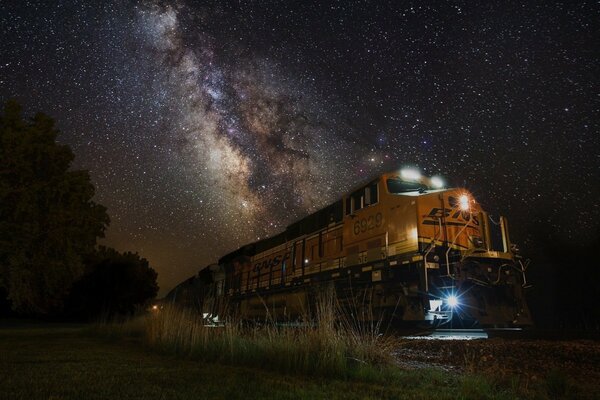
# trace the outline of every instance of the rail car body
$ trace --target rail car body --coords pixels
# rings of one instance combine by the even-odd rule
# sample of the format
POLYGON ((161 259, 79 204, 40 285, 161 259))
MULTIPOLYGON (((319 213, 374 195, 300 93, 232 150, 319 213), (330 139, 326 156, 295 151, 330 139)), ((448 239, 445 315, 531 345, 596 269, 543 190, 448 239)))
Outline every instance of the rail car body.
POLYGON ((225 307, 246 319, 294 320, 303 317, 313 304, 316 293, 327 285, 335 287, 339 302, 361 308, 360 315, 397 322, 418 322, 438 325, 448 321, 475 321, 484 326, 519 326, 532 324, 523 293, 527 283, 524 264, 511 244, 505 217, 494 222, 466 189, 458 188, 444 188, 439 179, 422 177, 414 171, 399 171, 382 175, 358 187, 334 203, 291 225, 279 235, 247 245, 221 258, 218 263, 203 270, 195 277, 181 284, 168 295, 166 299, 198 307, 206 315, 222 313, 225 307))

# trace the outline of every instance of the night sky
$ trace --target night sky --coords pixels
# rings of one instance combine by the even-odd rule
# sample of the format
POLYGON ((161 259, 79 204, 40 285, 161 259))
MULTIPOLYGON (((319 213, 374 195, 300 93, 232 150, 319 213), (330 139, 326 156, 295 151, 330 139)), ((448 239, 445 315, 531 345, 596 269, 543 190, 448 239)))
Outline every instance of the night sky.
POLYGON ((41 110, 56 119, 61 133, 59 141, 70 145, 76 154, 75 168, 89 169, 97 190, 96 201, 107 206, 112 222, 103 243, 142 254, 158 272, 162 293, 228 252, 244 244, 285 229, 286 225, 340 197, 359 181, 405 166, 419 167, 426 175, 439 174, 472 190, 485 209, 509 216, 514 238, 528 244, 535 226, 554 231, 571 242, 584 241, 596 231, 600 219, 599 38, 600 6, 595 2, 439 2, 361 1, 315 2, 161 1, 8 1, 0 4, 0 102, 16 97, 30 116, 41 110))

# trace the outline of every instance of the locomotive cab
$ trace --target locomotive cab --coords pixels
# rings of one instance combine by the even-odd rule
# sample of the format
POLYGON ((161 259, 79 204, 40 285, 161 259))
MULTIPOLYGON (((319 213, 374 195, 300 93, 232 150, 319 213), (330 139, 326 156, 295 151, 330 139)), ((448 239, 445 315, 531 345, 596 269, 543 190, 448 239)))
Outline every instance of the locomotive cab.
POLYGON ((423 177, 415 170, 403 170, 383 175, 356 189, 345 198, 345 211, 343 236, 345 257, 342 262, 344 266, 361 265, 360 273, 352 274, 356 278, 369 279, 374 291, 380 295, 372 297, 372 306, 378 316, 387 315, 404 322, 423 321, 436 325, 452 322, 466 326, 476 323, 485 326, 510 326, 527 325, 531 323, 522 291, 526 283, 525 266, 511 245, 505 217, 494 222, 466 189, 446 187, 440 177, 423 177))
POLYGON ((466 327, 475 322, 482 326, 504 327, 530 325, 531 321, 528 309, 524 301, 523 290, 527 283, 525 273, 526 265, 510 241, 507 220, 502 216, 496 222, 484 211, 471 193, 465 189, 450 188, 428 191, 421 190, 417 202, 419 251, 423 256, 422 291, 427 294, 429 306, 425 319, 436 323, 450 321, 466 327))

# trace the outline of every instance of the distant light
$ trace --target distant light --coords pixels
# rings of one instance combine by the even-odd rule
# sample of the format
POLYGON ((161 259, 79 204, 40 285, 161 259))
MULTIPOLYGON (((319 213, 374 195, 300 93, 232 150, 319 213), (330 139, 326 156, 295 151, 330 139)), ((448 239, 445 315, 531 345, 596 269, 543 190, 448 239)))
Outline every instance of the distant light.
POLYGON ((469 196, 465 195, 461 195, 459 198, 459 205, 461 210, 464 211, 468 211, 470 207, 470 205, 469 196))
POLYGON ((447 297, 447 304, 452 308, 453 308, 459 305, 459 303, 458 299, 455 295, 451 295, 447 297))
POLYGON ((402 169, 401 172, 401 177, 405 179, 410 180, 417 181, 421 179, 421 175, 420 172, 414 169, 402 169))
POLYGON ((444 181, 439 177, 435 176, 430 179, 432 186, 436 189, 440 189, 444 187, 444 181))
POLYGON ((158 306, 157 305, 153 305, 152 308, 154 310, 158 310, 158 306))
POLYGON ((309 259, 306 259, 304 260, 306 265, 307 264, 309 263, 309 259))

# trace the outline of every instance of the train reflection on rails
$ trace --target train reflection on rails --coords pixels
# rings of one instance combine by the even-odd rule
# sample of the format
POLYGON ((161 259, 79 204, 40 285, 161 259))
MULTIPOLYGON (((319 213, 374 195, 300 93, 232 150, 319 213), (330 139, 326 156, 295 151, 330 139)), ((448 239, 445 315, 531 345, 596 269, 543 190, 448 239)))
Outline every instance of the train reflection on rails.
POLYGON ((217 264, 210 265, 179 285, 168 294, 166 300, 184 306, 196 308, 205 315, 217 315, 227 311, 245 319, 298 320, 313 307, 317 293, 327 286, 334 286, 340 304, 357 304, 363 310, 356 314, 395 322, 414 322, 438 325, 451 320, 476 322, 483 326, 522 326, 532 324, 523 293, 527 283, 525 274, 526 266, 509 239, 506 219, 502 217, 494 222, 466 189, 447 188, 439 177, 423 177, 416 170, 401 170, 380 176, 357 188, 334 203, 291 225, 281 234, 246 245, 222 257, 217 264))

